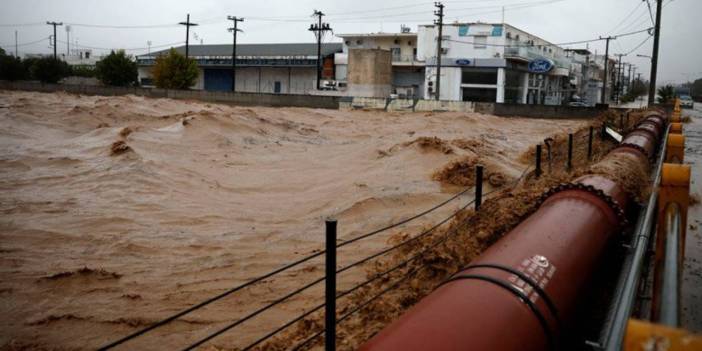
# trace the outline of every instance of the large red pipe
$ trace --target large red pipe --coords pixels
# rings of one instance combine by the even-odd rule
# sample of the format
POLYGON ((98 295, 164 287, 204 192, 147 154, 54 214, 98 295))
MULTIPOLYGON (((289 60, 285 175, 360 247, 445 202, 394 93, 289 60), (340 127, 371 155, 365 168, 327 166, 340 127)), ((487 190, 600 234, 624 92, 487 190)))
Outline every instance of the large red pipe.
MULTIPOLYGON (((521 351, 554 349, 558 348, 558 336, 563 327, 562 323, 570 318, 580 295, 592 274, 611 237, 619 232, 624 219, 623 212, 627 204, 627 195, 620 183, 601 175, 586 175, 569 184, 558 187, 546 194, 539 209, 493 245, 467 267, 456 274, 364 345, 361 350, 488 350, 492 351, 513 350, 521 351)), ((663 132, 666 120, 659 115, 652 114, 623 139, 621 145, 600 162, 638 162, 647 167, 663 132)))

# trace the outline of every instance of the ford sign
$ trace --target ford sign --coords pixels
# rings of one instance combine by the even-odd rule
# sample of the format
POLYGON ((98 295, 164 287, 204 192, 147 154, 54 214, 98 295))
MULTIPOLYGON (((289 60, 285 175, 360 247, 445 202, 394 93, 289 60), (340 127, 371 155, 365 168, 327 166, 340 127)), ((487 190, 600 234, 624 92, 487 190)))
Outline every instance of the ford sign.
POLYGON ((546 73, 550 71, 554 66, 554 63, 550 60, 542 58, 538 59, 536 59, 529 62, 528 66, 528 70, 533 73, 546 73))
POLYGON ((466 65, 470 65, 471 63, 471 61, 467 59, 458 59, 454 62, 458 65, 462 65, 460 66, 466 65))

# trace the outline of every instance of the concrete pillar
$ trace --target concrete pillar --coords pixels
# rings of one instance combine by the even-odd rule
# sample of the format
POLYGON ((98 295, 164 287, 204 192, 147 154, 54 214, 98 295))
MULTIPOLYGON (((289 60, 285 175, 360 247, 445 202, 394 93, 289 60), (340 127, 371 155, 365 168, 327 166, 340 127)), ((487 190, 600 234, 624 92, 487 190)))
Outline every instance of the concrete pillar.
POLYGON ((504 103, 505 99, 505 84, 506 78, 505 69, 503 68, 498 68, 497 75, 497 93, 496 102, 499 103, 504 103))
POLYGON ((522 81, 522 92, 521 103, 523 104, 527 104, 528 100, 529 78, 529 73, 525 72, 521 75, 522 81))

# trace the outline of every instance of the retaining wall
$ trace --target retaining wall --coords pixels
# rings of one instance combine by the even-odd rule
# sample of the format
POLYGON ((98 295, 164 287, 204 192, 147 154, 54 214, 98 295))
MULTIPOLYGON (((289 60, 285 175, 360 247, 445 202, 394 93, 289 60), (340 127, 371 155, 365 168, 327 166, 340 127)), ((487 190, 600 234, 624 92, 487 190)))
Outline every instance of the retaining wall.
POLYGON ((20 90, 44 92, 56 92, 61 91, 71 93, 89 95, 114 96, 131 94, 140 96, 160 98, 187 99, 240 105, 286 107, 302 107, 317 108, 338 109, 340 97, 332 96, 277 94, 217 92, 198 90, 172 90, 152 88, 126 87, 100 86, 77 85, 47 84, 36 82, 20 81, 14 82, 0 81, 0 89, 11 90, 20 90))
POLYGON ((475 112, 475 103, 471 102, 455 101, 420 100, 406 99, 392 99, 380 98, 354 97, 340 100, 339 104, 339 108, 348 110, 353 109, 377 109, 391 111, 414 111, 421 112, 442 111, 465 112, 475 112))

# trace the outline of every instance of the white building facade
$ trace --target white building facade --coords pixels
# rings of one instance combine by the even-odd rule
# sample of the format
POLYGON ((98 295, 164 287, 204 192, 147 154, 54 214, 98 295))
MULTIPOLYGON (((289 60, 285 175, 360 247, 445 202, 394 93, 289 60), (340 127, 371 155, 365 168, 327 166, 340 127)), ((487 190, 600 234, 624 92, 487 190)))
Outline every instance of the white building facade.
POLYGON ((417 34, 406 31, 399 33, 342 34, 336 36, 342 39, 342 52, 335 55, 336 77, 342 87, 346 85, 346 80, 348 73, 349 50, 358 49, 377 49, 390 51, 391 57, 391 68, 392 80, 391 93, 407 98, 419 97, 423 95, 425 78, 424 61, 417 59, 417 34))
MULTIPOLYGON (((557 105, 567 102, 575 92, 571 84, 571 59, 566 57, 565 50, 542 39, 507 24, 471 23, 444 24, 443 29, 439 99, 444 100, 557 105)), ((426 70, 423 97, 427 99, 436 99, 437 44, 438 28, 434 25, 419 26, 417 42, 418 46, 417 59, 426 63, 426 70)))

